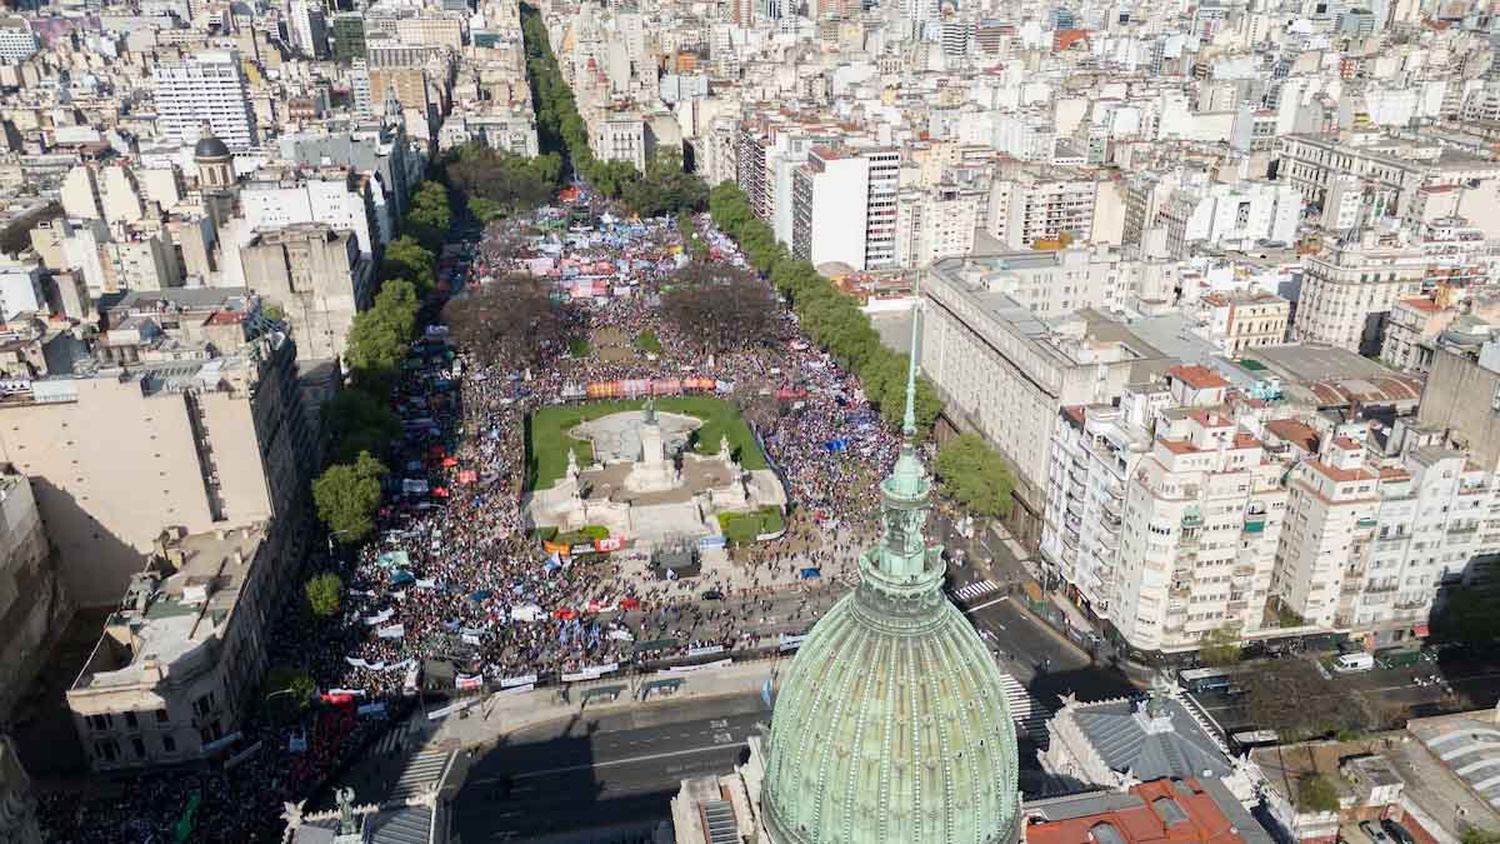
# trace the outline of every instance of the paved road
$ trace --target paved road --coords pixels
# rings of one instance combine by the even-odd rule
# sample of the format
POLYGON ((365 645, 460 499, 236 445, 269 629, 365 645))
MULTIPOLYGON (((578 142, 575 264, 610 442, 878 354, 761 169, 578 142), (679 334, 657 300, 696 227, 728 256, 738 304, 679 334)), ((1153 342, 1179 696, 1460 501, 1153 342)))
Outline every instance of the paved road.
POLYGON ((465 842, 534 840, 566 832, 605 828, 645 833, 670 816, 669 802, 686 776, 729 772, 740 759, 747 736, 769 717, 758 694, 718 701, 657 705, 595 718, 585 715, 575 722, 517 733, 476 761, 454 805, 456 827, 465 842))

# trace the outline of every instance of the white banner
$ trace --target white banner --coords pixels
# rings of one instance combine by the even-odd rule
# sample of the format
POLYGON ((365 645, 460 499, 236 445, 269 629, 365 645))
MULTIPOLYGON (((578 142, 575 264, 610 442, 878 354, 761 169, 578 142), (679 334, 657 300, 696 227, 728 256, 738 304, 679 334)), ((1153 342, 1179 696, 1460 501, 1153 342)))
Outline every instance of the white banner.
POLYGON ((500 688, 505 689, 523 685, 534 685, 539 679, 536 674, 529 674, 514 677, 502 678, 499 682, 500 688))
POLYGON ((733 663, 731 657, 717 661, 693 665, 677 666, 671 666, 664 670, 657 673, 666 674, 676 674, 692 672, 706 669, 726 667, 733 663))
POLYGON ((389 639, 397 639, 404 638, 404 624, 398 624, 379 629, 377 632, 378 637, 389 639))

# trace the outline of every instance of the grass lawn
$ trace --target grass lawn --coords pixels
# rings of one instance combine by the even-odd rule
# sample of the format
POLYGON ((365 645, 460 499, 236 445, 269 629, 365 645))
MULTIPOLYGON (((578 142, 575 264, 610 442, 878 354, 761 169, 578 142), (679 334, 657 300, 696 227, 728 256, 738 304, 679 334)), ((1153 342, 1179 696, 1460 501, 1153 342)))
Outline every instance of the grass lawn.
MULTIPOLYGON (((544 407, 527 418, 527 489, 548 489, 565 474, 569 448, 576 450, 579 466, 587 466, 593 459, 591 442, 571 438, 567 432, 581 422, 620 412, 641 409, 645 400, 622 400, 544 407)), ((767 469, 768 464, 747 424, 733 404, 716 398, 700 396, 658 397, 655 404, 659 411, 693 416, 703 420, 703 425, 695 431, 689 446, 696 453, 709 455, 717 453, 721 438, 727 436, 732 450, 744 468, 751 470, 767 469)))
POLYGON ((754 542, 759 535, 777 533, 783 529, 784 523, 779 509, 774 507, 766 507, 747 513, 721 513, 717 516, 722 533, 732 543, 742 545, 754 542))

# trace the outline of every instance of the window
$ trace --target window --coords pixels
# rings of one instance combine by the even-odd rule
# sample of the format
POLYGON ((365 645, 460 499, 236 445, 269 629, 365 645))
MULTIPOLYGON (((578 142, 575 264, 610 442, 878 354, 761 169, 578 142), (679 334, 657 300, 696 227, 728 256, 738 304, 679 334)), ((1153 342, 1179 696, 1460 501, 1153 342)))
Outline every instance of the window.
POLYGON ((155 711, 155 718, 157 723, 166 723, 168 720, 168 716, 167 712, 164 708, 160 708, 155 711))
POLYGON ((91 729, 96 731, 108 729, 110 725, 110 716, 107 714, 98 714, 86 716, 86 721, 91 729))
POLYGON ((176 753, 176 745, 175 738, 170 735, 164 735, 162 738, 162 742, 163 750, 167 753, 176 753))
POLYGON ((131 739, 133 751, 137 759, 143 759, 146 755, 146 751, 144 743, 140 737, 135 737, 131 739))
POLYGON ((128 711, 124 713, 125 722, 128 728, 133 729, 138 728, 138 721, 136 713, 133 711, 128 711))

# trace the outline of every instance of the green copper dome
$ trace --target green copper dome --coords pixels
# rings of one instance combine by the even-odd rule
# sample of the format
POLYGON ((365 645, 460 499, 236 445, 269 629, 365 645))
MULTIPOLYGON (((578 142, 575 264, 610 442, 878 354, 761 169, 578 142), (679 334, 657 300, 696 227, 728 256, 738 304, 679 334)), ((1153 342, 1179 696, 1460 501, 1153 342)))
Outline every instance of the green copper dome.
POLYGON ((816 624, 782 679, 773 714, 762 799, 763 816, 774 844, 1009 844, 1015 840, 1019 807, 1016 739, 997 664, 970 624, 941 593, 944 567, 937 549, 928 549, 922 531, 931 487, 911 444, 915 361, 908 376, 906 429, 908 441, 890 476, 882 484, 884 537, 861 557, 861 583, 816 624))

